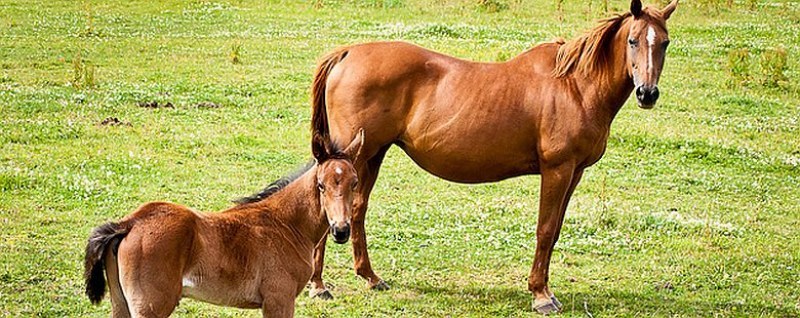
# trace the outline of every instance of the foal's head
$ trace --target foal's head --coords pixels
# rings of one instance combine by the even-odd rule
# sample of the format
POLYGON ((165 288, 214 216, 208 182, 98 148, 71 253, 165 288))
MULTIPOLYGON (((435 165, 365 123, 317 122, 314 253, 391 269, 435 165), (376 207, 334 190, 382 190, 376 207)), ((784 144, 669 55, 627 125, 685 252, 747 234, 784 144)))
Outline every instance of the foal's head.
POLYGON ((640 0, 633 0, 631 4, 631 13, 633 17, 629 32, 627 53, 628 59, 628 70, 633 79, 635 90, 635 94, 639 107, 649 109, 654 106, 659 96, 657 84, 663 67, 666 51, 670 41, 666 25, 666 21, 670 16, 677 6, 678 0, 674 0, 664 8, 660 10, 651 7, 643 8, 640 0))
POLYGON ((343 151, 316 133, 312 141, 312 150, 317 163, 316 178, 322 211, 327 217, 332 235, 336 243, 346 243, 350 236, 350 223, 354 198, 354 193, 358 183, 358 176, 353 164, 358 156, 364 141, 364 133, 361 129, 352 142, 343 151))

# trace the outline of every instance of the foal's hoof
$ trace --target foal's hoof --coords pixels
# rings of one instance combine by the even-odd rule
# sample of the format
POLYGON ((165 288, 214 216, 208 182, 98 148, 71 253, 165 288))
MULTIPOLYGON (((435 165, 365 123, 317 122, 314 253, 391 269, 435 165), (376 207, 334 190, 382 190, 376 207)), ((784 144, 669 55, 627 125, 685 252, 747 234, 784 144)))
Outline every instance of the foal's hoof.
POLYGON ((541 301, 543 302, 538 303, 534 300, 532 307, 534 311, 540 314, 545 315, 555 314, 559 312, 560 308, 551 300, 541 301))
POLYGON ((331 300, 334 298, 328 289, 311 289, 310 291, 309 289, 309 294, 310 298, 316 298, 324 300, 331 300))
POLYGON ((384 280, 380 280, 379 282, 374 285, 370 286, 371 291, 372 290, 381 291, 385 291, 390 289, 390 287, 384 280))
POLYGON ((550 298, 553 304, 560 310, 563 308, 563 304, 559 301, 558 300, 555 296, 556 295, 552 295, 550 298))

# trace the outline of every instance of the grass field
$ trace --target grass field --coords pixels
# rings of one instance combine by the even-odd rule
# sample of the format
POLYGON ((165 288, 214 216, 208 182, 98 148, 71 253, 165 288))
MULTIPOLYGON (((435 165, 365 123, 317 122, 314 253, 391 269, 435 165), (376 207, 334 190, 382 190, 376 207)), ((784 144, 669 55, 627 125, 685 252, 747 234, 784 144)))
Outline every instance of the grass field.
MULTIPOLYGON (((93 307, 83 295, 82 260, 86 238, 95 225, 124 216, 146 200, 169 200, 209 212, 226 208, 230 200, 257 190, 309 159, 309 86, 317 57, 340 45, 376 40, 403 39, 462 58, 484 61, 503 61, 540 42, 577 36, 605 15, 602 1, 558 1, 510 0, 481 1, 463 0, 364 0, 286 1, 41 1, 3 0, 0 9, 0 316, 43 317, 109 316, 110 304, 93 307), (108 116, 120 119, 119 125, 101 125, 108 116), (156 108, 139 107, 140 102, 171 106, 156 108)), ((686 0, 669 21, 672 42, 660 84, 662 96, 655 110, 640 110, 630 100, 615 120, 605 158, 587 171, 572 200, 551 267, 551 284, 565 305, 564 317, 643 316, 799 317, 800 313, 800 129, 800 1, 787 1, 697 1, 686 0), (761 56, 780 46, 789 54, 785 77, 777 86, 765 84, 761 56), (747 49, 743 64, 729 65, 729 51, 747 49)), ((393 287, 387 292, 370 292, 352 270, 351 246, 328 244, 326 278, 337 298, 328 302, 298 297, 298 317, 532 317, 526 280, 534 252, 539 177, 523 177, 486 185, 461 185, 440 180, 419 169, 397 147, 390 151, 372 197, 367 229, 374 269, 393 287)), ((183 299, 176 317, 260 316, 260 312, 223 308, 183 299)), ((609 11, 624 11, 630 2, 613 0, 609 11)))

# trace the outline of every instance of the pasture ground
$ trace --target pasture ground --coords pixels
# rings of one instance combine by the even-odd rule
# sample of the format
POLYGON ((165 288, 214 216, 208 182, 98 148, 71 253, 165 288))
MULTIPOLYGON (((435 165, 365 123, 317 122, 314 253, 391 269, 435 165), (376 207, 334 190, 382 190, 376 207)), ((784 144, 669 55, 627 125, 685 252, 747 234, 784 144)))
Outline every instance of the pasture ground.
MULTIPOLYGON (((222 210, 235 198, 257 190, 309 159, 309 88, 316 58, 336 46, 375 40, 405 40, 469 60, 503 61, 540 42, 577 36, 604 15, 601 1, 565 1, 559 13, 556 1, 378 0, 324 0, 319 8, 310 1, 40 1, 10 0, 0 3, 0 305, 0 317, 105 317, 111 312, 108 300, 94 308, 83 295, 82 260, 85 241, 93 226, 122 217, 147 200, 168 200, 206 211, 222 210)), ((586 173, 572 201, 552 263, 551 284, 566 307, 563 317, 606 316, 800 316, 800 67, 800 3, 796 1, 733 1, 733 8, 708 0, 681 3, 669 24, 672 40, 660 86, 663 95, 656 108, 646 112, 629 101, 614 122, 606 156, 586 173), (760 54, 778 46, 789 52, 787 79, 778 88, 762 85, 760 54), (748 49, 742 82, 729 83, 728 51, 748 49)), ((532 317, 526 279, 533 257, 539 178, 533 175, 485 185, 463 185, 445 182, 422 171, 396 147, 389 154, 372 197, 367 229, 374 269, 393 287, 389 292, 370 292, 352 270, 351 246, 329 243, 325 276, 337 299, 327 302, 298 297, 298 317, 532 317)), ((229 309, 183 299, 176 317, 256 317, 259 311, 229 309)), ((624 11, 629 1, 610 0, 610 11, 624 11)))

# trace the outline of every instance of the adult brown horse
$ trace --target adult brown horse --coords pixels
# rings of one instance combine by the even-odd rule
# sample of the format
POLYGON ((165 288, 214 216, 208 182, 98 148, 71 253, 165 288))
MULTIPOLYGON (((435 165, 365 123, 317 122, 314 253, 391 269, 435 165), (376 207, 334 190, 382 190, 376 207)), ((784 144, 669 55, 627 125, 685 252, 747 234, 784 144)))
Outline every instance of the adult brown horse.
MULTIPOLYGON (((533 308, 542 313, 558 312, 560 304, 548 287, 550 257, 560 232, 568 202, 585 169, 599 160, 605 151, 612 121, 633 90, 641 108, 652 109, 659 95, 657 85, 669 41, 666 22, 677 6, 676 0, 662 9, 643 8, 640 0, 633 0, 629 12, 604 20, 591 31, 575 40, 541 44, 504 63, 478 63, 461 60, 401 42, 368 43, 341 48, 324 57, 317 71, 312 89, 313 106, 312 129, 329 133, 333 140, 350 140, 360 126, 369 134, 356 167, 361 181, 355 203, 351 234, 356 274, 366 279, 370 288, 385 289, 389 286, 373 272, 368 258, 364 224, 369 196, 385 154, 391 145, 398 145, 421 167, 432 174, 451 181, 467 183, 493 182, 520 175, 541 174, 541 188, 535 256, 527 287, 534 295, 533 308)), ((331 297, 321 279, 325 246, 322 240, 315 254, 315 272, 312 278, 311 296, 331 297)))
POLYGON ((337 243, 345 243, 350 238, 350 222, 357 176, 352 160, 356 158, 364 140, 362 131, 344 151, 318 137, 312 142, 316 164, 309 166, 303 174, 281 179, 271 189, 270 195, 256 202, 240 205, 217 214, 201 214, 180 205, 162 202, 147 203, 120 221, 105 224, 95 229, 88 242, 85 261, 86 294, 93 303, 100 303, 105 293, 105 273, 111 293, 112 317, 165 317, 171 314, 182 296, 222 305, 244 308, 261 308, 264 317, 291 317, 294 313, 294 301, 306 285, 313 271, 312 260, 315 247, 330 229, 337 243))

